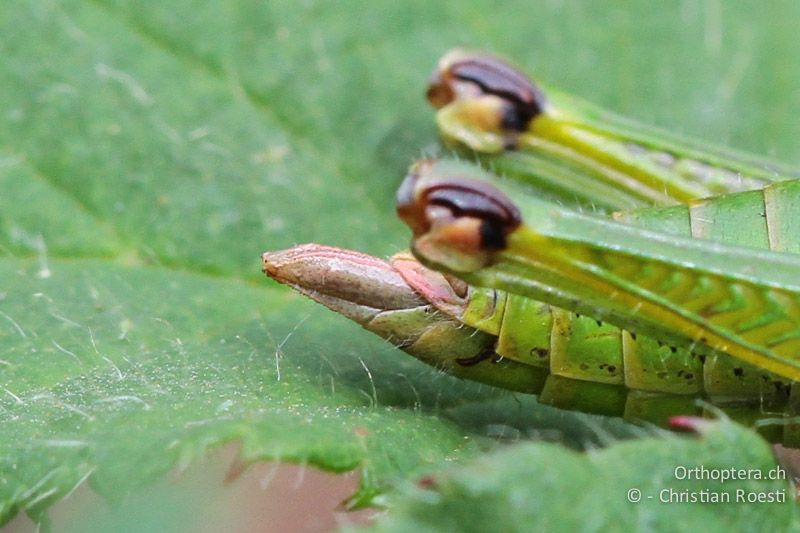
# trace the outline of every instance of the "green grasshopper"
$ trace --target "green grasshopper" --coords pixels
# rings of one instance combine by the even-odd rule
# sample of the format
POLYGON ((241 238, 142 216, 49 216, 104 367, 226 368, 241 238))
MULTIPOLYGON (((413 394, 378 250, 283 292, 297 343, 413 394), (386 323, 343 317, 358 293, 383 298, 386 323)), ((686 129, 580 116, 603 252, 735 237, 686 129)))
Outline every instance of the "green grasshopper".
MULTIPOLYGON (((788 380, 800 379, 800 255, 759 250, 756 246, 796 252, 796 213, 800 208, 800 181, 779 182, 761 191, 744 192, 681 206, 643 210, 623 218, 630 224, 585 215, 529 197, 514 184, 460 163, 445 161, 418 163, 398 192, 398 211, 414 232, 413 251, 424 263, 455 274, 473 285, 496 288, 540 300, 632 329, 636 334, 619 335, 620 352, 591 351, 591 343, 586 343, 579 358, 566 363, 572 376, 595 381, 606 371, 605 380, 640 389, 659 372, 688 383, 679 392, 693 392, 691 383, 702 374, 705 392, 711 395, 788 395, 788 380), (739 239, 750 246, 739 246, 679 236, 697 234, 719 241, 732 241, 729 221, 737 220, 748 228, 739 239), (650 335, 669 345, 691 349, 694 354, 671 347, 667 353, 640 348, 640 335, 650 335), (641 226, 668 227, 673 233, 655 232, 641 226)), ((551 338, 551 358, 565 351, 560 338, 551 338)), ((653 390, 668 391, 668 381, 657 379, 653 390)))
MULTIPOLYGON (((433 272, 406 255, 395 256, 390 263, 358 253, 313 244, 263 255, 265 273, 354 320, 422 360, 464 378, 540 395, 540 401, 562 407, 662 422, 671 414, 696 412, 695 398, 707 398, 747 419, 787 411, 791 388, 789 382, 750 364, 735 362, 727 355, 700 350, 696 352, 621 331, 605 323, 498 290, 473 288, 453 277, 433 272)), ((607 210, 656 203, 669 204, 702 194, 751 188, 784 178, 791 173, 773 163, 721 150, 698 150, 688 143, 617 118, 552 91, 552 101, 513 68, 485 55, 469 56, 459 52, 446 56, 434 76, 427 96, 441 108, 437 117, 444 139, 494 154, 484 159, 494 170, 530 181, 551 198, 577 202, 607 210)), ((628 222, 651 227, 665 224, 678 233, 685 228, 678 207, 626 214, 628 222)), ((703 212, 729 213, 728 204, 740 202, 728 199, 717 202, 697 202, 690 210, 697 222, 704 220, 703 212)), ((795 442, 793 426, 773 426, 773 440, 795 442)), ((507 236, 492 230, 487 235, 499 243, 507 236)), ((492 197, 477 189, 472 200, 492 197)), ((692 229, 724 227, 695 223, 692 229)), ((694 236, 720 237, 697 229, 694 236)), ((469 176, 476 169, 462 166, 459 170, 469 176)), ((481 262, 495 255, 483 249, 481 262)), ((530 191, 515 190, 521 199, 530 191)))

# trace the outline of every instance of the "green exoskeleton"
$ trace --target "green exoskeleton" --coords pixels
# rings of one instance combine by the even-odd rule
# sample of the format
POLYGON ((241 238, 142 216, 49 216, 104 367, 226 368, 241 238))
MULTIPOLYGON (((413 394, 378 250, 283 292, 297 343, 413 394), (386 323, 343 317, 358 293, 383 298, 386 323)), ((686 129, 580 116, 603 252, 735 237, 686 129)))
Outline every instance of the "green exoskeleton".
POLYGON ((534 183, 538 193, 548 195, 553 199, 589 205, 601 210, 617 210, 654 205, 666 205, 724 193, 760 188, 774 181, 800 176, 797 171, 759 157, 683 138, 621 117, 552 88, 545 90, 505 61, 484 53, 473 53, 456 49, 445 55, 432 76, 427 94, 429 101, 439 109, 436 119, 443 140, 449 145, 473 150, 494 173, 534 183))

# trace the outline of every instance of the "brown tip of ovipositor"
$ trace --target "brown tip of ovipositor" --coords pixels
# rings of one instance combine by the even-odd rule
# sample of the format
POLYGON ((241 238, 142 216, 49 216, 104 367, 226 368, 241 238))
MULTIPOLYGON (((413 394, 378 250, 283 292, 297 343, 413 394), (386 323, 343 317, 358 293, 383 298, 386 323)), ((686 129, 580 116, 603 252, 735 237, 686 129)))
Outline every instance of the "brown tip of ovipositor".
POLYGON ((272 252, 264 252, 261 257, 262 263, 262 272, 271 278, 275 278, 277 274, 277 269, 276 264, 272 260, 272 252))
POLYGON ((262 271, 281 284, 289 285, 310 297, 324 295, 341 301, 382 310, 412 308, 422 304, 423 300, 403 279, 397 271, 387 261, 356 251, 311 243, 286 249, 262 253, 262 271))

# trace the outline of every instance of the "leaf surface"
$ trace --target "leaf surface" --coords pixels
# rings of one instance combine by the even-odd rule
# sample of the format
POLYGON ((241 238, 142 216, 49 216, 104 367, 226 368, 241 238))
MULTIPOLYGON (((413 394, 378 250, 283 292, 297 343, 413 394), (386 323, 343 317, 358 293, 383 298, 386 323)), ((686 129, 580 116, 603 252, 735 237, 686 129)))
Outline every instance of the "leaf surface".
POLYGON ((362 468, 361 503, 399 479, 413 479, 446 461, 465 461, 502 441, 544 437, 577 449, 642 431, 622 423, 547 409, 524 398, 447 378, 399 353, 355 326, 263 279, 258 259, 261 251, 312 241, 386 255, 407 245, 407 235, 392 213, 394 189, 409 164, 437 143, 431 112, 422 98, 424 83, 437 58, 451 46, 463 44, 502 52, 548 80, 598 103, 649 122, 793 161, 800 158, 800 125, 789 110, 800 107, 794 4, 758 7, 689 3, 655 9, 643 0, 608 9, 598 4, 416 2, 393 5, 369 2, 126 2, 110 0, 9 1, 0 4, 0 383, 0 521, 26 510, 35 517, 82 481, 113 501, 152 483, 225 442, 240 441, 244 460, 281 459, 338 471, 362 468))

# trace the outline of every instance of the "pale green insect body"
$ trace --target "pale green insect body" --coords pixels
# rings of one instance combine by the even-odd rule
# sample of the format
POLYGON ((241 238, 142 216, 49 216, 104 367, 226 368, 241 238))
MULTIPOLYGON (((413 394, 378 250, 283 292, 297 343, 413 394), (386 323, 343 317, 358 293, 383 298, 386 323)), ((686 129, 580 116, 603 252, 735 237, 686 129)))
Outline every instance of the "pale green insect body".
POLYGON ((719 402, 757 400, 782 401, 789 397, 791 382, 762 370, 756 366, 738 361, 725 354, 704 355, 663 343, 646 336, 636 335, 590 317, 573 313, 527 298, 490 289, 474 288, 461 318, 463 323, 497 337, 495 351, 499 356, 530 365, 546 368, 554 376, 619 386, 643 392, 699 396, 719 402))

